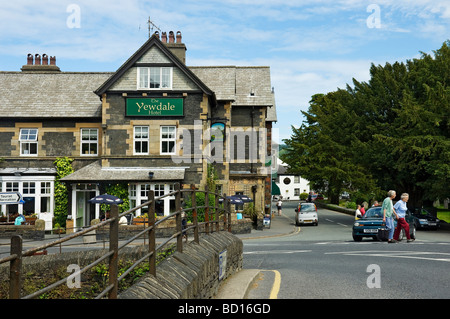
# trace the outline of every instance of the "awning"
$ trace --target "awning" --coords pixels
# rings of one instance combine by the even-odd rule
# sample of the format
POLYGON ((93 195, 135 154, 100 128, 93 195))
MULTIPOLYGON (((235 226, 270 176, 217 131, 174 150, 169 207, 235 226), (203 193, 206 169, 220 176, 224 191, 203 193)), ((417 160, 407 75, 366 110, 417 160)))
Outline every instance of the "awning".
POLYGON ((273 180, 272 182, 272 189, 271 194, 274 195, 281 195, 280 189, 279 188, 273 180))
POLYGON ((61 182, 86 182, 115 181, 132 181, 136 182, 165 181, 179 181, 184 180, 185 171, 186 167, 102 167, 99 160, 84 167, 65 177, 61 178, 61 182))

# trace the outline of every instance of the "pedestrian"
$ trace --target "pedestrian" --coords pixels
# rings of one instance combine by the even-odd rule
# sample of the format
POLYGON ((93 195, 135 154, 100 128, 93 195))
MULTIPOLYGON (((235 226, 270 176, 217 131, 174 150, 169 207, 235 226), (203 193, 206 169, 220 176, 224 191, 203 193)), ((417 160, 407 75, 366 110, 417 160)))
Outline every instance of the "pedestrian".
POLYGON ((363 202, 360 206, 361 207, 360 210, 361 213, 361 217, 364 216, 365 212, 365 206, 363 202))
POLYGON ((355 220, 360 219, 362 217, 361 210, 361 205, 357 205, 357 208, 355 212, 355 220))
POLYGON ((280 216, 282 213, 282 203, 281 199, 279 199, 276 205, 277 205, 278 215, 280 216))
POLYGON ((378 207, 379 206, 379 202, 378 201, 374 201, 372 207, 378 207))
POLYGON ((395 230, 393 237, 394 240, 398 241, 399 239, 400 232, 402 228, 406 231, 405 232, 407 238, 407 242, 415 241, 413 240, 415 239, 411 239, 410 233, 410 229, 409 225, 405 219, 407 209, 407 202, 409 198, 409 194, 405 193, 404 192, 401 196, 401 200, 398 201, 394 206, 394 208, 397 214, 397 227, 395 230))
POLYGON ((397 216, 395 210, 393 206, 392 200, 396 197, 396 193, 394 190, 390 190, 387 195, 387 196, 384 200, 382 205, 383 219, 384 224, 385 223, 386 227, 389 231, 388 236, 388 243, 395 243, 397 242, 394 238, 393 240, 394 230, 394 222, 393 215, 397 216))

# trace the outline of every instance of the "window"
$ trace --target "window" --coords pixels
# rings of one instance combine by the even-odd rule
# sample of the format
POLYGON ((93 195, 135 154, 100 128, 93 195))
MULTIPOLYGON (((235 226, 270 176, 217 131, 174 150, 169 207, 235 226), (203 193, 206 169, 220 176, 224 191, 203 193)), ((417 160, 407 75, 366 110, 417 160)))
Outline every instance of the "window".
POLYGON ((98 155, 98 129, 88 128, 85 128, 81 129, 81 155, 98 155))
POLYGON ((51 193, 51 182, 41 182, 41 191, 40 208, 40 212, 43 213, 49 212, 51 211, 50 204, 52 191, 51 193))
POLYGON ((37 144, 38 129, 21 129, 20 131, 20 135, 19 139, 20 143, 20 154, 24 156, 35 156, 37 155, 38 143, 37 144))
POLYGON ((164 195, 164 191, 165 185, 163 184, 155 184, 154 187, 155 197, 159 197, 164 195))
POLYGON ((134 129, 134 154, 148 154, 149 136, 149 127, 147 126, 135 126, 134 129))
POLYGON ((172 89, 172 67, 139 67, 138 70, 138 89, 172 89))
POLYGON ((174 126, 161 126, 161 147, 160 151, 161 155, 166 155, 175 154, 176 152, 176 127, 174 126))

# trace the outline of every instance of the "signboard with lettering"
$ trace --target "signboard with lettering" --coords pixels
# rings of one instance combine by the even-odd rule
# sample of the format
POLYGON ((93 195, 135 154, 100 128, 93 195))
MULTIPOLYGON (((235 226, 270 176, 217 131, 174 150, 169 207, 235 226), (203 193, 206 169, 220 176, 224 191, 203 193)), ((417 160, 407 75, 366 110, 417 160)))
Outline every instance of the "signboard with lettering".
POLYGON ((126 98, 126 116, 142 116, 146 117, 163 116, 183 116, 183 98, 126 98))
POLYGON ((0 193, 0 205, 9 204, 23 204, 24 202, 22 196, 19 192, 2 192, 4 193, 0 193))

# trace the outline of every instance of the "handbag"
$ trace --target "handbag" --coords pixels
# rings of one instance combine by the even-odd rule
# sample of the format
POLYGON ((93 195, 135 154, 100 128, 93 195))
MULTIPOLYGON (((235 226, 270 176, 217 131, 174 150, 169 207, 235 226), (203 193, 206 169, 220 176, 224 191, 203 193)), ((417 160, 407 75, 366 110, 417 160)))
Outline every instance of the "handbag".
POLYGON ((389 237, 389 230, 386 226, 385 224, 382 224, 381 228, 379 228, 377 235, 378 240, 381 241, 387 241, 389 237))

